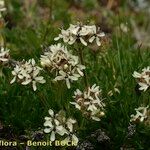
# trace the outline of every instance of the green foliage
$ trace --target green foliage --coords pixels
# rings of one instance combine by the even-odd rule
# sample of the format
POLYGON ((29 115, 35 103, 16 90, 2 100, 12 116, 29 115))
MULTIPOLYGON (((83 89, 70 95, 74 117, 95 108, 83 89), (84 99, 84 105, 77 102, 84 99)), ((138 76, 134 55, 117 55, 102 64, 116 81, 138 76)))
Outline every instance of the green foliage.
MULTIPOLYGON (((125 145, 133 147, 135 149, 143 149, 148 150, 150 146, 148 142, 150 138, 150 130, 149 126, 141 123, 136 126, 136 132, 131 139, 127 139, 127 130, 130 123, 130 115, 134 113, 134 109, 140 106, 141 104, 150 105, 150 95, 149 91, 140 93, 136 88, 136 83, 132 75, 135 70, 140 70, 145 67, 150 65, 150 48, 134 48, 135 40, 132 36, 132 32, 131 29, 128 33, 124 33, 120 30, 116 32, 112 29, 111 39, 103 53, 101 48, 96 52, 88 48, 84 48, 84 57, 87 68, 88 80, 91 86, 95 83, 100 86, 101 89, 106 102, 106 114, 100 122, 95 122, 88 119, 83 119, 82 114, 68 103, 73 100, 72 95, 77 88, 83 90, 84 88, 83 80, 81 79, 73 84, 70 90, 67 89, 64 82, 52 83, 50 74, 42 73, 47 81, 44 85, 38 85, 38 90, 35 92, 32 91, 32 87, 18 85, 17 83, 10 85, 10 82, 12 78, 11 73, 12 69, 6 67, 1 70, 0 79, 0 120, 4 126, 9 126, 13 127, 16 140, 19 135, 24 134, 26 130, 32 131, 36 131, 43 128, 44 117, 47 116, 47 113, 50 108, 58 112, 61 109, 66 111, 67 115, 76 118, 78 122, 79 130, 77 133, 82 140, 93 132, 98 129, 102 129, 106 130, 111 140, 111 149, 118 149, 125 145), (113 89, 116 83, 120 93, 114 93, 114 95, 110 97, 107 93, 113 89), (81 124, 85 127, 80 128, 81 124)), ((27 60, 33 57, 40 66, 39 61, 40 56, 43 52, 42 46, 44 47, 55 43, 54 39, 59 33, 58 28, 67 27, 72 22, 71 17, 67 10, 69 7, 69 2, 64 0, 62 1, 53 1, 53 6, 52 10, 54 17, 52 20, 42 20, 41 15, 37 20, 36 15, 31 16, 36 23, 29 24, 25 24, 27 21, 21 8, 22 6, 19 0, 10 1, 12 2, 7 1, 7 5, 13 9, 9 13, 13 23, 11 28, 7 27, 7 22, 3 33, 12 58, 19 61, 23 59, 27 60)), ((114 22, 113 25, 114 28, 123 22, 128 24, 130 29, 130 20, 121 11, 121 15, 110 17, 110 22, 114 22)), ((97 5, 96 1, 89 0, 87 1, 83 1, 83 5, 86 10, 96 9, 97 5)), ((49 1, 47 0, 37 2, 42 7, 49 7, 49 1)), ((145 22, 143 14, 136 19, 144 24, 145 22)), ((128 8, 119 8, 123 10, 128 8)), ((77 53, 74 50, 73 53, 77 53)), ((42 150, 47 148, 41 148, 42 150)))

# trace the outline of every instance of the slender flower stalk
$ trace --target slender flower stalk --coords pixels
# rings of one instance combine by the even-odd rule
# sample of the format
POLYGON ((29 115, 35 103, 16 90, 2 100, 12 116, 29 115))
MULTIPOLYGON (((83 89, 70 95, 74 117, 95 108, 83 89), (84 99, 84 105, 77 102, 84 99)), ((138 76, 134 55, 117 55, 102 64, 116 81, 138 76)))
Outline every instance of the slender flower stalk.
POLYGON ((50 10, 49 17, 50 21, 54 20, 53 19, 53 5, 54 1, 52 0, 50 0, 50 4, 49 9, 50 10))
MULTIPOLYGON (((82 65, 85 66, 85 64, 83 56, 83 49, 79 48, 78 51, 80 60, 82 65)), ((84 76, 83 75, 85 87, 88 87, 88 82, 86 70, 83 70, 84 76)))
POLYGON ((46 39, 48 34, 49 34, 50 30, 51 25, 50 27, 51 23, 52 25, 53 17, 53 10, 54 0, 50 0, 49 7, 49 17, 46 27, 45 31, 43 35, 43 40, 42 38, 43 43, 44 43, 46 39))

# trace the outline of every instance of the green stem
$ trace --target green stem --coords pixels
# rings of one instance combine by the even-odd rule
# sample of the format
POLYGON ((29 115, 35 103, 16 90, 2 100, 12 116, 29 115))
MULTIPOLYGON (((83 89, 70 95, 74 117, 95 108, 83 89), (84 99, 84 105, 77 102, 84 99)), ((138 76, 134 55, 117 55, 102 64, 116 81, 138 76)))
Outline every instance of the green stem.
POLYGON ((43 93, 39 92, 38 91, 38 95, 44 107, 46 107, 48 110, 50 107, 50 106, 48 102, 46 101, 44 96, 43 93))
MULTIPOLYGON (((78 50, 79 54, 79 59, 80 57, 81 64, 85 66, 85 64, 83 56, 83 49, 79 48, 78 50)), ((84 83, 87 88, 88 86, 88 82, 86 70, 83 70, 84 78, 84 83)))
POLYGON ((52 23, 53 15, 53 0, 50 0, 49 9, 49 19, 47 23, 47 26, 45 32, 43 36, 43 43, 45 41, 47 36, 49 32, 50 27, 48 26, 52 23))
POLYGON ((53 0, 50 0, 50 4, 49 9, 50 11, 49 16, 50 18, 48 19, 52 20, 53 18, 53 12, 52 14, 53 10, 53 0))
POLYGON ((82 120, 80 126, 80 130, 82 130, 82 132, 85 130, 86 122, 85 118, 83 117, 85 116, 82 116, 82 120))
POLYGON ((64 105, 64 100, 63 102, 64 98, 64 89, 65 91, 64 84, 59 82, 57 83, 56 84, 57 93, 55 94, 56 96, 55 100, 57 104, 57 106, 60 108, 58 109, 63 109, 64 105))
POLYGON ((118 54, 118 61, 121 74, 121 78, 123 83, 124 83, 124 77, 122 65, 121 57, 119 45, 117 37, 116 36, 116 41, 118 54))

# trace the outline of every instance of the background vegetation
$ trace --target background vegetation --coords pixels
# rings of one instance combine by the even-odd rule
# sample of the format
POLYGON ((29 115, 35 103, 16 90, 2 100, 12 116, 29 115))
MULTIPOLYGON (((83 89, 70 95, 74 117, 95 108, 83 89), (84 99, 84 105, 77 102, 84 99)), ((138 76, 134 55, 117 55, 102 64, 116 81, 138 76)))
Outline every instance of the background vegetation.
MULTIPOLYGON (((100 27, 106 33, 106 37, 101 47, 97 50, 93 47, 90 49, 85 47, 84 56, 87 68, 88 80, 92 86, 95 82, 102 89, 106 104, 106 114, 100 122, 85 120, 84 126, 77 131, 80 142, 88 141, 92 145, 94 150, 99 149, 108 149, 116 150, 123 149, 148 150, 150 147, 150 119, 145 123, 136 123, 134 127, 135 131, 130 138, 130 115, 136 112, 133 110, 143 104, 147 105, 150 104, 150 91, 140 92, 137 87, 136 82, 132 75, 135 70, 139 70, 150 65, 150 16, 148 5, 140 7, 149 1, 144 1, 139 5, 136 1, 102 0, 28 0, 24 1, 16 0, 6 0, 7 11, 3 13, 4 18, 0 26, 1 40, 10 50, 11 57, 18 60, 33 58, 38 62, 41 54, 43 53, 45 47, 55 43, 54 39, 58 34, 61 27, 67 28, 71 22, 75 24, 79 21, 88 24, 95 24, 100 27), (101 129, 110 139, 100 142, 97 141, 98 136, 92 138, 91 134, 96 134, 97 129, 101 129), (114 86, 121 92, 115 92, 114 86), (109 93, 111 89, 113 93, 111 97, 109 93)), ((79 111, 70 106, 69 101, 73 101, 72 95, 76 88, 85 89, 81 80, 73 84, 72 88, 68 90, 65 84, 51 82, 49 74, 43 74, 47 81, 45 85, 38 85, 38 89, 35 93, 29 86, 22 86, 16 83, 10 86, 11 77, 11 68, 6 67, 1 68, 0 79, 0 139, 24 141, 29 138, 35 139, 42 138, 46 139, 45 135, 39 133, 43 128, 44 117, 47 116, 48 109, 51 108, 57 112, 61 109, 65 110, 68 116, 72 116, 78 120, 78 125, 80 128, 83 119, 79 111)), ((27 149, 50 149, 50 147, 31 147, 27 149)), ((28 148, 20 145, 17 149, 20 150, 28 148)), ((51 148, 54 149, 77 149, 75 148, 66 148, 51 148)), ((90 148, 90 145, 86 149, 90 148)), ((0 149, 6 149, 4 147, 0 149)))

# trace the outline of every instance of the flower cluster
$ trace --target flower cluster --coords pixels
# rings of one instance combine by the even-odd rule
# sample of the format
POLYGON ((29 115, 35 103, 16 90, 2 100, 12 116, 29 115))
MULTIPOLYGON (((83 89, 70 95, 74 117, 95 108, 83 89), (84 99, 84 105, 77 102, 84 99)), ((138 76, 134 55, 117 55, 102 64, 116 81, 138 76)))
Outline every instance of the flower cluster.
POLYGON ((4 47, 1 47, 0 52, 0 66, 2 64, 3 65, 8 63, 9 61, 10 55, 9 54, 9 50, 8 49, 4 49, 4 47))
POLYGON ((77 81, 79 77, 84 76, 83 69, 85 69, 85 66, 79 64, 79 60, 77 56, 75 56, 68 52, 67 48, 63 46, 59 43, 60 44, 50 46, 48 49, 48 51, 44 53, 45 54, 41 56, 41 64, 42 66, 47 68, 50 69, 51 72, 55 72, 56 76, 54 80, 54 81, 65 80, 66 82, 67 87, 70 88, 70 82, 75 81, 77 81))
POLYGON ((136 78, 138 83, 140 87, 139 90, 141 90, 146 91, 150 86, 150 66, 149 66, 146 68, 142 69, 142 73, 139 73, 135 71, 134 70, 133 77, 136 78))
POLYGON ((133 122, 134 121, 138 121, 143 122, 148 116, 147 117, 148 111, 149 106, 145 107, 143 107, 135 108, 136 113, 134 116, 132 113, 130 121, 133 122))
POLYGON ((105 104, 103 102, 102 98, 100 97, 101 95, 101 90, 99 90, 99 86, 95 86, 97 85, 95 83, 92 87, 88 87, 84 92, 81 92, 78 88, 74 93, 73 99, 74 98, 76 102, 69 102, 74 105, 75 105, 76 108, 80 110, 81 110, 81 111, 85 116, 89 117, 94 120, 96 121, 100 121, 100 119, 103 115, 104 117, 104 110, 105 104))
POLYGON ((49 117, 45 117, 45 121, 44 125, 45 127, 44 132, 47 133, 51 133, 50 138, 51 141, 54 141, 56 138, 56 134, 60 135, 61 136, 65 136, 64 142, 65 141, 72 141, 78 143, 78 139, 74 133, 74 125, 76 122, 77 121, 71 118, 66 119, 65 115, 60 111, 58 114, 54 114, 54 111, 52 109, 48 109, 50 110, 48 111, 50 116, 49 117))
POLYGON ((13 83, 16 81, 22 84, 22 85, 26 85, 31 83, 34 91, 36 91, 37 90, 36 83, 40 83, 42 84, 46 82, 47 81, 45 81, 43 76, 39 76, 39 74, 42 69, 40 67, 36 66, 35 61, 34 59, 30 59, 29 61, 24 61, 24 60, 16 65, 13 71, 12 70, 12 74, 14 77, 11 81, 10 83, 12 84, 13 83))
POLYGON ((76 25, 70 24, 69 28, 66 30, 62 29, 60 34, 59 35, 59 36, 54 39, 56 41, 60 39, 63 39, 64 42, 69 44, 71 45, 75 43, 76 41, 80 41, 83 45, 87 46, 89 42, 90 43, 94 43, 92 42, 96 41, 96 43, 99 47, 101 44, 100 39, 105 36, 104 32, 101 32, 100 28, 95 26, 96 25, 84 25, 78 24, 76 25))
POLYGON ((1 12, 2 12, 6 11, 5 2, 4 0, 0 0, 0 19, 2 17, 1 12))

